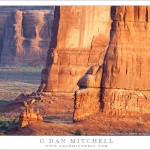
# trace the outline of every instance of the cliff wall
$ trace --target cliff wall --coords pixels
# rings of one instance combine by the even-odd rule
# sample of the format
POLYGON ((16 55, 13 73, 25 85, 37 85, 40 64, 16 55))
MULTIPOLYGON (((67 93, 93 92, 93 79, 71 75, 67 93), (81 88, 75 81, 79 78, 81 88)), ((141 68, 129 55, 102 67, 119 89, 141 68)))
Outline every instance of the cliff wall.
POLYGON ((149 41, 150 33, 149 35, 150 25, 150 6, 116 6, 111 8, 111 14, 112 22, 110 34, 110 40, 107 51, 105 57, 103 65, 98 68, 96 73, 90 72, 86 74, 79 80, 79 84, 80 90, 75 92, 75 104, 74 119, 75 121, 83 119, 87 116, 91 114, 97 113, 101 111, 105 114, 121 115, 134 114, 145 114, 150 112, 150 106, 149 102, 150 98, 150 82, 149 84, 150 77, 149 72, 150 74, 149 59, 150 53, 149 49, 150 45, 149 41), (96 85, 97 81, 100 83, 99 90, 98 90, 96 85), (101 77, 98 81, 94 80, 98 75, 101 77))
POLYGON ((149 50, 150 44, 149 40, 150 36, 149 32, 150 30, 150 6, 121 6, 119 7, 112 7, 112 17, 113 21, 111 31, 111 38, 104 63, 102 82, 101 81, 102 91, 102 100, 105 104, 104 110, 108 113, 110 109, 110 113, 122 114, 126 114, 127 112, 134 113, 149 113, 150 104, 148 102, 150 98, 150 73, 150 52, 149 50))
POLYGON ((47 58, 47 67, 43 70, 42 74, 42 78, 41 85, 38 91, 55 92, 53 91, 66 92, 73 92, 78 88, 77 83, 79 79, 83 76, 90 67, 98 63, 101 64, 103 61, 106 50, 108 45, 109 39, 109 32, 111 23, 110 14, 110 6, 70 6, 66 7, 56 7, 54 16, 54 20, 52 33, 53 35, 51 41, 49 50, 47 58))
MULTIPOLYGON (((66 100, 68 95, 75 91, 74 110, 74 121, 81 120, 90 115, 96 113, 114 115, 150 114, 150 106, 149 102, 150 98, 150 57, 150 53, 149 49, 150 45, 149 41, 150 19, 150 6, 71 6, 63 7, 55 7, 54 18, 52 30, 52 36, 47 56, 46 67, 43 69, 42 74, 41 84, 38 90, 40 92, 52 92, 49 94, 61 99, 61 93, 66 100)), ((12 20, 14 21, 14 28, 10 28, 10 33, 13 32, 16 36, 12 44, 14 43, 18 52, 19 57, 16 57, 15 61, 22 57, 22 46, 25 49, 28 44, 32 46, 32 41, 37 49, 35 54, 33 50, 30 54, 30 48, 25 55, 31 54, 29 57, 35 56, 39 59, 37 52, 39 52, 39 42, 47 36, 47 27, 44 26, 43 15, 38 18, 38 11, 35 16, 33 12, 25 11, 23 14, 22 11, 16 11, 12 20), (32 19, 33 22, 29 24, 32 19), (19 27, 23 24, 22 28, 19 27)))
POLYGON ((0 23, 2 27, 1 26, 0 38, 1 50, 0 48, 1 59, 1 63, 8 64, 26 63, 29 64, 33 65, 37 65, 41 64, 44 65, 45 63, 47 52, 48 49, 51 36, 51 31, 53 19, 53 10, 52 10, 37 8, 40 10, 27 10, 27 8, 21 7, 15 9, 12 7, 9 11, 7 7, 1 10, 0 8, 2 18, 0 23), (21 9, 23 10, 18 10, 21 9))
POLYGON ((9 14, 9 12, 1 12, 0 15, 0 62, 1 60, 1 55, 3 48, 3 40, 5 32, 5 21, 7 17, 9 14))

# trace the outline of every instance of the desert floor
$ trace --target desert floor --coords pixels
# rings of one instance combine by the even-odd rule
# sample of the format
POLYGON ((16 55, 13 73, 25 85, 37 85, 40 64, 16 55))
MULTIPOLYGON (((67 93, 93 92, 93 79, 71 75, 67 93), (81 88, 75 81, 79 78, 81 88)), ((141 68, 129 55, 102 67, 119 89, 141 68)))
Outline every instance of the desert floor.
POLYGON ((0 135, 79 135, 138 135, 150 135, 150 119, 147 115, 129 116, 108 116, 101 113, 94 115, 92 115, 86 119, 82 121, 73 123, 73 114, 74 102, 73 93, 71 98, 66 99, 59 97, 55 97, 48 95, 40 100, 36 102, 36 106, 40 108, 43 112, 44 122, 34 123, 30 125, 23 128, 19 128, 19 114, 23 111, 24 107, 23 104, 23 100, 18 101, 14 100, 17 97, 22 93, 27 94, 36 91, 40 83, 40 74, 42 67, 13 66, 12 66, 0 66, 0 87, 1 91, 0 98, 0 135))

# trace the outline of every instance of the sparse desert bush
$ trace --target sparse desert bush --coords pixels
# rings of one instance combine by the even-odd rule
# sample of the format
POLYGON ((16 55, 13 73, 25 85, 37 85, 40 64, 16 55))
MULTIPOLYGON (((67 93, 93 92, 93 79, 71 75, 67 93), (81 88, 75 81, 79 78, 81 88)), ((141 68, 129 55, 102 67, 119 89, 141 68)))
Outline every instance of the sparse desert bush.
POLYGON ((19 118, 17 117, 15 118, 11 121, 12 125, 18 125, 19 123, 19 118))
POLYGON ((1 131, 0 132, 0 136, 6 135, 5 134, 5 133, 1 131))
POLYGON ((16 98, 16 97, 22 93, 24 93, 26 94, 37 90, 40 84, 41 76, 41 72, 43 68, 43 66, 34 66, 20 65, 22 66, 16 65, 0 65, 0 85, 1 89, 0 100, 8 100, 8 99, 12 100, 16 98))
POLYGON ((5 131, 7 131, 8 130, 10 125, 9 122, 5 121, 1 122, 1 125, 0 130, 5 131))
POLYGON ((75 133, 75 135, 81 136, 79 135, 85 135, 84 131, 81 129, 77 129, 75 133))
POLYGON ((117 133, 121 133, 119 134, 123 133, 123 129, 116 129, 117 133))
POLYGON ((30 66, 26 63, 19 63, 18 66, 23 67, 27 67, 30 66))
POLYGON ((138 122, 135 124, 139 127, 142 127, 143 125, 143 123, 138 122))
POLYGON ((0 123, 0 135, 3 135, 16 126, 20 125, 19 124, 19 118, 14 118, 11 120, 6 119, 8 118, 1 117, 0 120, 1 118, 0 123))
POLYGON ((2 116, 0 116, 0 121, 7 121, 8 119, 2 116))

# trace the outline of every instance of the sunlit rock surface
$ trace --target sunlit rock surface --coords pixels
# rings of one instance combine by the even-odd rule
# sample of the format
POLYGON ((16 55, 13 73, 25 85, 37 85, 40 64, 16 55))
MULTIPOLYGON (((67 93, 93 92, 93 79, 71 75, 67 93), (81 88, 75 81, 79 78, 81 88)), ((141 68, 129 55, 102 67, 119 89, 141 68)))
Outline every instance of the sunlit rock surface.
POLYGON ((0 8, 0 28, 1 26, 0 35, 0 42, 1 48, 0 46, 1 63, 4 64, 12 64, 25 63, 31 65, 44 65, 46 60, 47 52, 49 46, 51 35, 52 26, 53 18, 53 9, 41 7, 26 7, 19 7, 15 9, 15 7, 9 7, 11 8, 3 7, 5 8, 0 8))
MULTIPOLYGON (((75 104, 74 119, 76 121, 84 119, 84 117, 98 112, 102 112, 106 114, 121 115, 144 114, 148 114, 150 111, 150 106, 149 102, 150 98, 150 82, 149 84, 150 76, 150 68, 149 61, 150 53, 149 48, 150 44, 149 41, 150 33, 149 35, 150 8, 145 6, 118 6, 114 7, 111 7, 111 14, 112 22, 110 34, 110 41, 108 47, 102 67, 103 67, 102 72, 98 73, 103 75, 99 84, 100 86, 98 95, 96 91, 94 92, 87 87, 83 89, 82 83, 78 86, 82 88, 76 92, 75 104), (95 106, 99 104, 99 111, 95 106), (98 103, 95 105, 95 101, 98 103), (91 93, 93 93, 91 98, 91 93)), ((93 79, 90 74, 91 78, 86 78, 88 82, 86 83, 93 83, 93 79)), ((86 75, 79 80, 79 82, 84 81, 86 75)))
POLYGON ((47 67, 43 70, 42 74, 42 78, 41 85, 38 91, 44 91, 48 92, 52 91, 65 92, 74 92, 74 90, 78 89, 77 83, 80 78, 85 74, 90 67, 96 64, 102 64, 104 57, 109 41, 110 35, 109 31, 110 31, 111 22, 110 15, 110 6, 70 6, 66 7, 56 7, 54 16, 54 20, 52 33, 53 35, 51 40, 47 58, 47 67))

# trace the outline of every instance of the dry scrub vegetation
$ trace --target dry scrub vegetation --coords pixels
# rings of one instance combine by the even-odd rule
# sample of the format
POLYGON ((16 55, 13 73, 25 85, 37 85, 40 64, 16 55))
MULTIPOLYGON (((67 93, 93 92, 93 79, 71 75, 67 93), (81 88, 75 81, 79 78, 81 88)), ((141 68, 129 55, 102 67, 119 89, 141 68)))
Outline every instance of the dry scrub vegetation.
POLYGON ((22 93, 30 93, 36 91, 40 83, 41 74, 42 66, 29 66, 25 64, 20 64, 18 65, 0 65, 0 87, 1 91, 0 96, 0 100, 12 100, 16 98, 16 97, 22 93))

